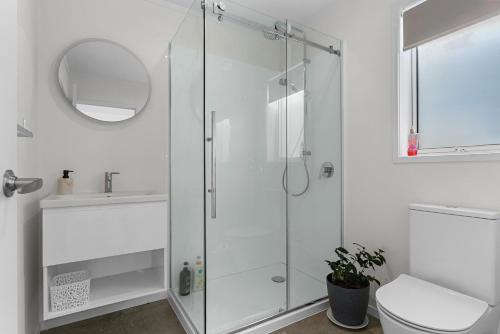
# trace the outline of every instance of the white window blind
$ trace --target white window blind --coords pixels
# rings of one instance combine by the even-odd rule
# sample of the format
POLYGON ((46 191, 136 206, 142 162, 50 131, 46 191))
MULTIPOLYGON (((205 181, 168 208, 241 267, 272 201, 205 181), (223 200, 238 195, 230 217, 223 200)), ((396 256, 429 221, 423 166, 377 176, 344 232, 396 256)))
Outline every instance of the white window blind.
POLYGON ((403 22, 404 26, 403 33, 404 42, 403 49, 407 50, 415 47, 484 20, 500 14, 500 0, 427 0, 403 12, 403 22))

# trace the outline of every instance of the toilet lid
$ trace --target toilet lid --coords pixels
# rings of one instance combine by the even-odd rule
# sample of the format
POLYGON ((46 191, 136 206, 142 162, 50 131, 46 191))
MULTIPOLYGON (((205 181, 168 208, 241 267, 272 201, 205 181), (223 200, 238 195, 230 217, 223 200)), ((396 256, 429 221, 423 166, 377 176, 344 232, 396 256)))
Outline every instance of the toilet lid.
POLYGON ((386 311, 405 322, 421 327, 437 331, 459 332, 469 329, 479 320, 486 311, 489 305, 486 302, 467 296, 457 292, 407 275, 401 275, 395 280, 377 290, 376 295, 377 303, 386 311))

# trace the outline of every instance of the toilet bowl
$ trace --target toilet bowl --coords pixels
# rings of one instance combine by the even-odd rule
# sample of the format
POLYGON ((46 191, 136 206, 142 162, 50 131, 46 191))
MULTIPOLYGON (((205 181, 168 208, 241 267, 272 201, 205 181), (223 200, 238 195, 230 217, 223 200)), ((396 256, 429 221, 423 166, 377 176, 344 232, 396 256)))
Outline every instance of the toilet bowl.
POLYGON ((500 244, 500 212, 424 204, 411 204, 409 208, 410 232, 410 275, 402 274, 395 280, 379 288, 376 293, 377 306, 384 334, 420 334, 424 333, 455 334, 499 334, 500 306, 500 248, 496 245, 500 244))

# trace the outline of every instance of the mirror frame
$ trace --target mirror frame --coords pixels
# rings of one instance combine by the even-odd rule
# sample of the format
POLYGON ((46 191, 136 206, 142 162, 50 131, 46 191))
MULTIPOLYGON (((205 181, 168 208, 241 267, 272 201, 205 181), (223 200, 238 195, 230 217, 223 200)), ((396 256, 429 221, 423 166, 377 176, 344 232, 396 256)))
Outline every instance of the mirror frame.
POLYGON ((152 81, 150 73, 142 60, 133 52, 130 49, 119 43, 105 38, 85 38, 73 43, 64 49, 60 56, 57 58, 57 62, 55 68, 55 79, 58 90, 66 104, 75 112, 80 116, 88 120, 107 125, 116 125, 125 123, 135 119, 141 115, 147 108, 150 102, 152 94, 152 81), (132 117, 120 121, 110 122, 93 118, 85 114, 72 105, 66 96, 61 84, 59 76, 59 71, 62 61, 69 51, 74 48, 88 42, 103 42, 111 44, 122 49, 136 59, 140 65, 144 68, 148 83, 148 95, 145 103, 141 110, 132 117))

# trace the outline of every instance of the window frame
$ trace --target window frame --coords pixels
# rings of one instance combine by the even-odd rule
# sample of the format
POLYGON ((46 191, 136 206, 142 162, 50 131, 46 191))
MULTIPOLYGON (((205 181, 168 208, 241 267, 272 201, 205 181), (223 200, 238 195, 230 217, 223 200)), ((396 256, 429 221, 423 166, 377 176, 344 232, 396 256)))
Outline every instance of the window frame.
POLYGON ((395 61, 397 68, 395 81, 396 83, 396 106, 395 137, 396 141, 393 154, 393 159, 395 163, 406 162, 436 162, 459 161, 500 161, 500 144, 490 144, 467 146, 461 146, 419 149, 417 156, 407 156, 407 145, 409 130, 414 127, 418 134, 418 47, 412 49, 407 51, 403 51, 403 12, 421 2, 421 0, 418 2, 397 10, 396 28, 397 34, 395 39, 396 61, 395 61))

